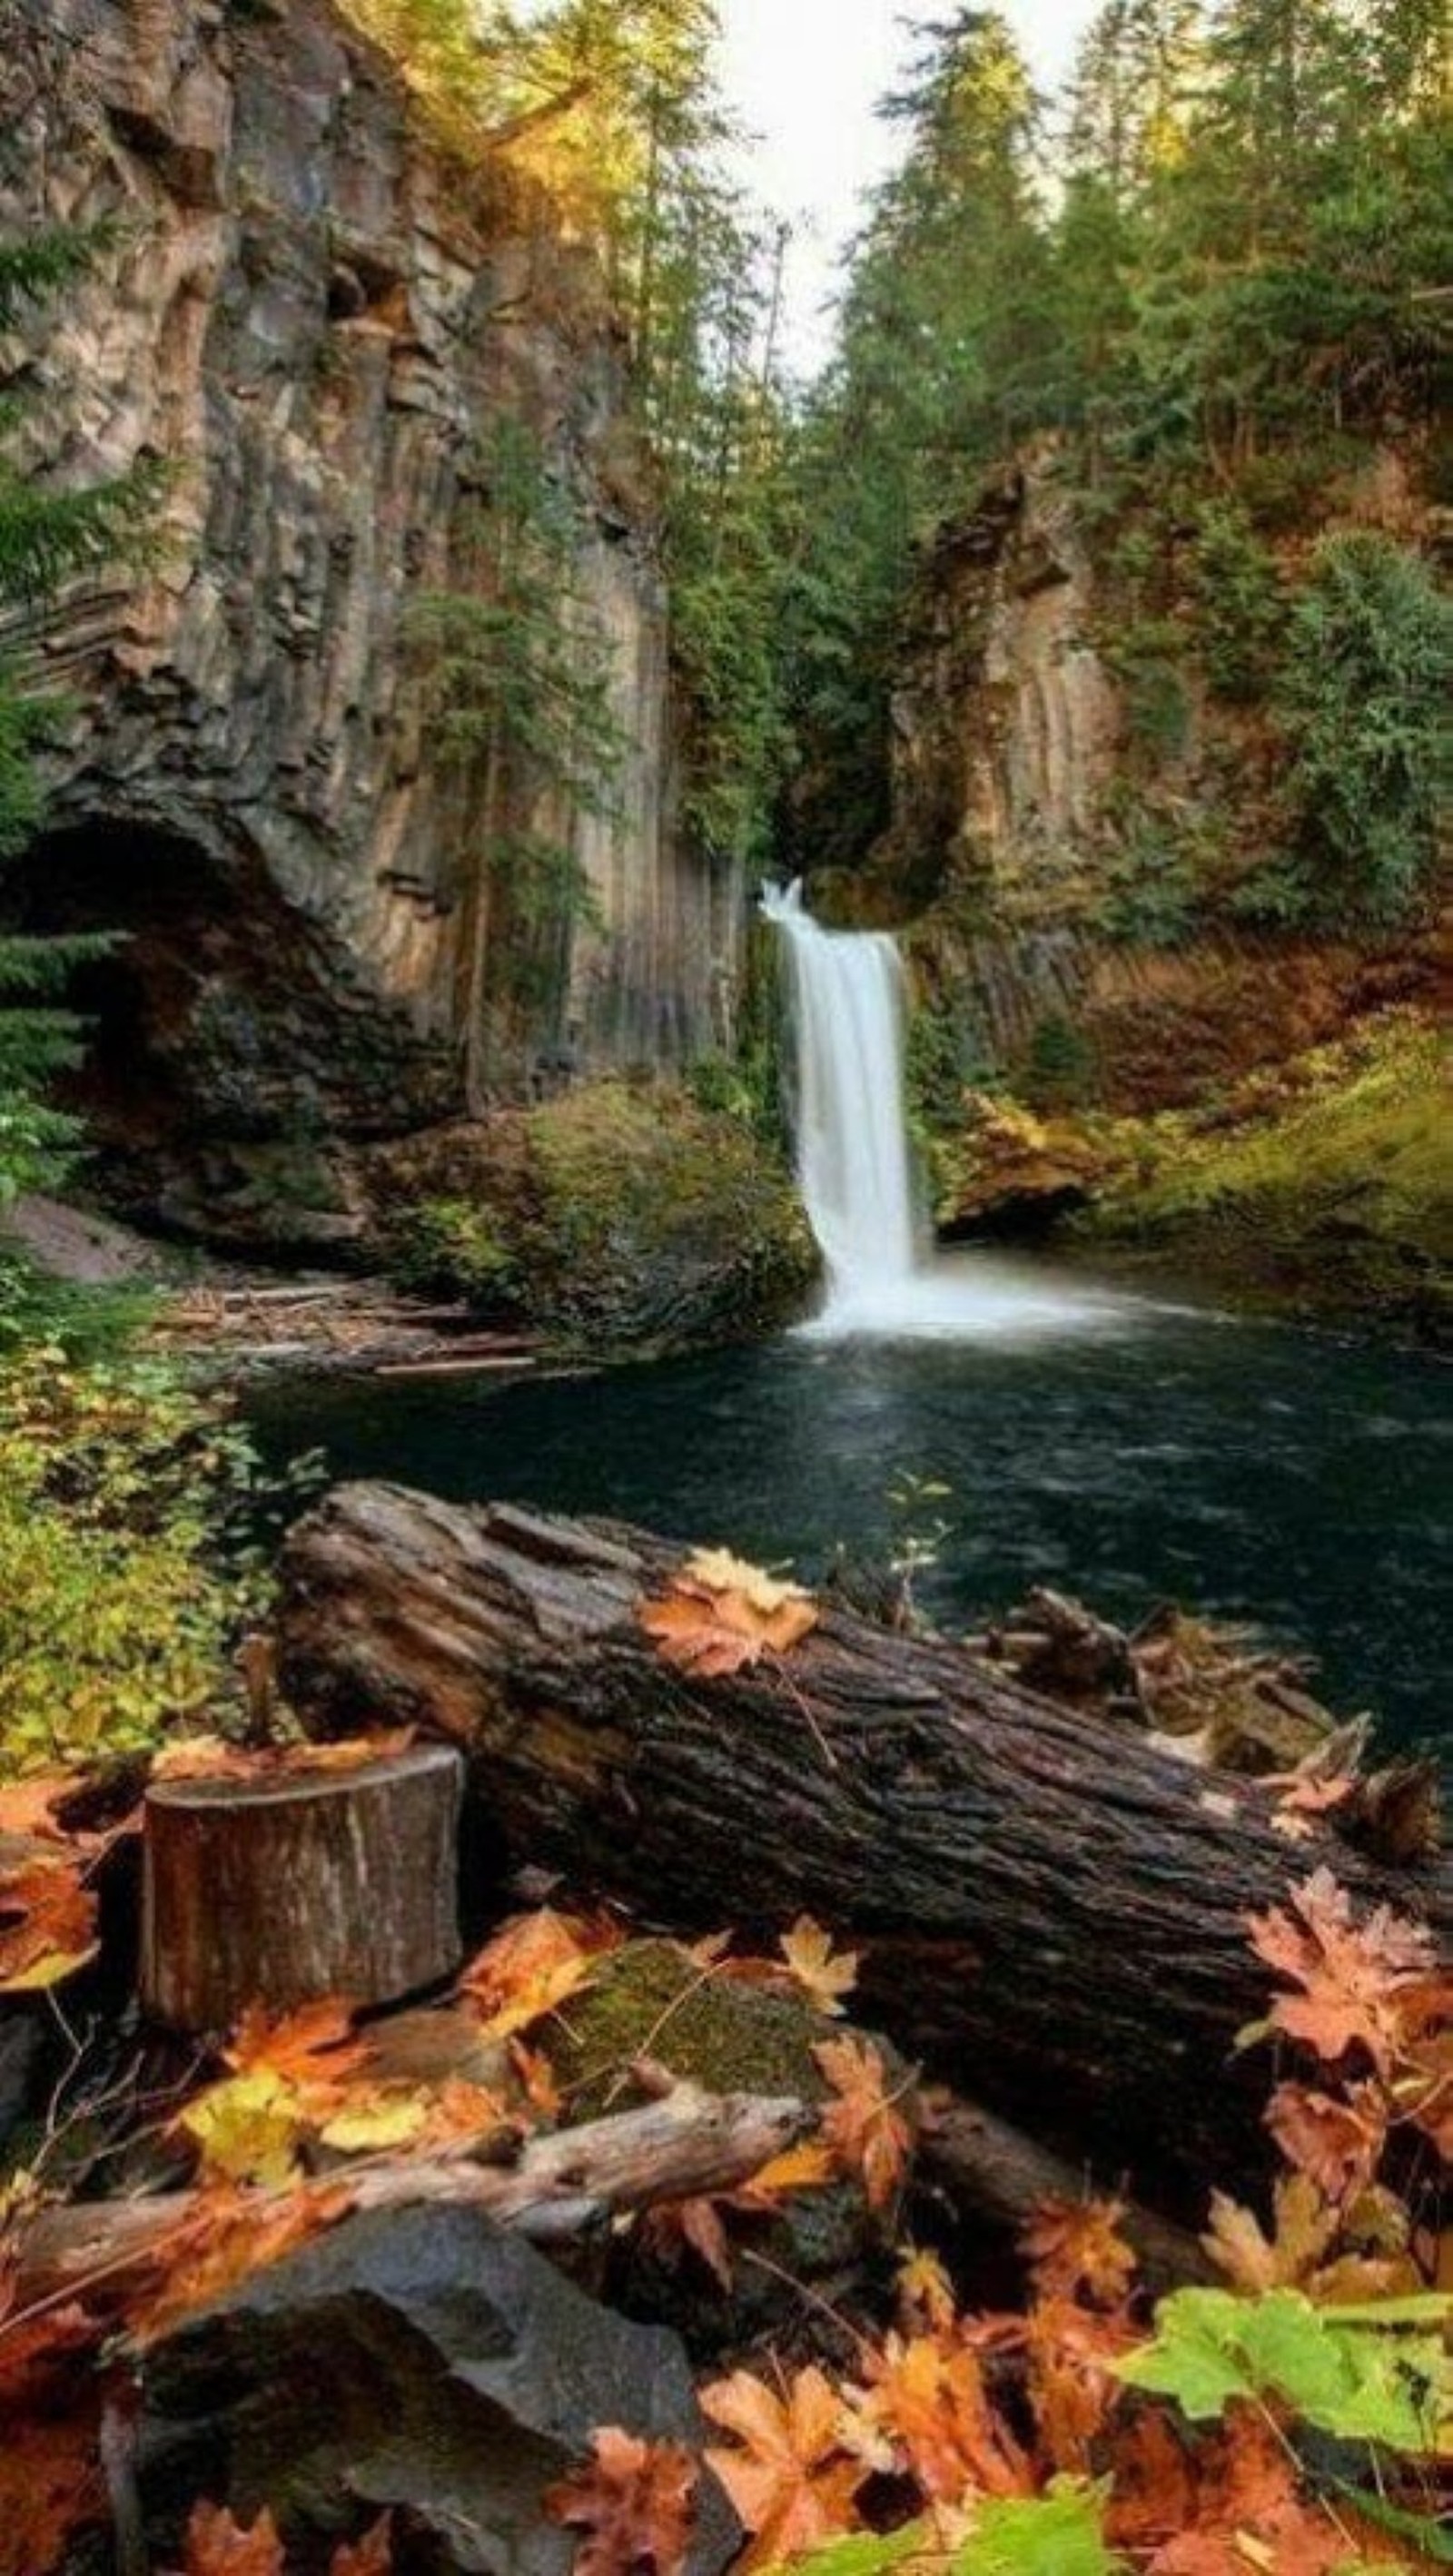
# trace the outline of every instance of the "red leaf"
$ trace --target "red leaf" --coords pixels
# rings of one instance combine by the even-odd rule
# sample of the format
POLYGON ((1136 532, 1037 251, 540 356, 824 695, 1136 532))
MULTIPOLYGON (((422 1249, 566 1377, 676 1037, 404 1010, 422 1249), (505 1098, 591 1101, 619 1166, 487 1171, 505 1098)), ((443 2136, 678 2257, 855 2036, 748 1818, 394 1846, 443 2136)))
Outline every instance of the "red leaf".
POLYGON ((668 2443, 650 2444, 615 2427, 595 2433, 593 2464, 556 2485, 544 2496, 544 2509, 555 2521, 581 2532, 574 2560, 575 2576, 682 2576, 695 2518, 695 2492, 700 2474, 696 2463, 683 2447, 668 2443))

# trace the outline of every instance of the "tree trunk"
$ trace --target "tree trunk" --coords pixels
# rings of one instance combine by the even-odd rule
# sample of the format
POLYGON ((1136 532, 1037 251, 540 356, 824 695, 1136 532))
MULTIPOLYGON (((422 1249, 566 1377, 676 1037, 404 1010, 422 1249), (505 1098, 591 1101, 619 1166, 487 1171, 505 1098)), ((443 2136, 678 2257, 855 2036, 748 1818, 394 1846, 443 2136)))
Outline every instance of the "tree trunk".
POLYGON ((141 1989, 146 2010, 175 2029, 191 2033, 227 2031, 251 2003, 279 2012, 330 1995, 367 2005, 394 2001, 449 1976, 458 1964, 457 1854, 462 1765, 453 1750, 434 1744, 338 1772, 279 1773, 273 1778, 162 1779, 146 1794, 141 1989))
POLYGON ((665 1664, 638 1623, 640 1604, 680 1564, 679 1552, 628 1528, 542 1520, 501 1506, 473 1513, 387 1486, 343 1487, 293 1532, 282 1562, 283 1675, 309 1723, 321 1731, 412 1719, 467 1751, 475 1786, 512 1852, 679 1927, 772 1930, 807 1910, 864 1953, 863 2008, 950 2083, 1049 2139, 1096 2151, 1110 2174, 1232 2179, 1259 2160, 1270 2053, 1237 2051, 1237 2032, 1264 2013, 1272 1980, 1248 1947, 1245 1921, 1326 1862, 1355 1895, 1428 1915, 1446 1940, 1453 1914, 1446 1869, 1380 1871, 1323 1832, 1296 1846, 1275 1830, 1270 1793, 1240 1778, 1194 1770, 1138 1735, 1036 1696, 960 1646, 897 1637, 831 1605, 804 1644, 729 1680, 694 1680, 665 1664))

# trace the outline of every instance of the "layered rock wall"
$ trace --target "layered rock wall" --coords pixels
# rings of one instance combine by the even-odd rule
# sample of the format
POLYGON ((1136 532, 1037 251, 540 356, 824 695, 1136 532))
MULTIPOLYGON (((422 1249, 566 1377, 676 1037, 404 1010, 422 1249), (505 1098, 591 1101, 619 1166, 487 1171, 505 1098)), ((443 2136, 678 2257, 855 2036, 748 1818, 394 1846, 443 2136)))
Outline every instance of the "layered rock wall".
MULTIPOLYGON (((459 168, 431 138, 387 65, 325 0, 4 0, 0 219, 9 235, 44 222, 108 224, 92 275, 55 302, 11 357, 33 468, 64 489, 161 457, 169 473, 152 560, 76 587, 47 631, 43 667, 73 702, 53 774, 52 837, 14 876, 7 900, 42 928, 102 923, 134 934, 119 975, 130 995, 110 1052, 134 1059, 136 1102, 157 1098, 151 1122, 111 1086, 93 1105, 104 1137, 176 1216, 269 1189, 297 1139, 396 1133, 456 1106, 464 1031, 466 886, 479 858, 481 783, 466 761, 442 765, 432 747, 428 666, 409 629, 413 603, 464 578, 463 524, 479 503, 478 445, 501 414, 522 422, 576 502, 583 530, 575 586, 613 646, 612 698, 627 752, 612 818, 557 817, 595 898, 515 1008, 492 1077, 506 1091, 567 1069, 680 1062, 721 1035, 735 966, 735 901, 683 847, 674 828, 667 626, 646 466, 625 417, 623 350, 590 252, 565 238, 546 201, 501 167, 459 168)), ((514 992, 510 957, 486 959, 486 998, 514 992)))

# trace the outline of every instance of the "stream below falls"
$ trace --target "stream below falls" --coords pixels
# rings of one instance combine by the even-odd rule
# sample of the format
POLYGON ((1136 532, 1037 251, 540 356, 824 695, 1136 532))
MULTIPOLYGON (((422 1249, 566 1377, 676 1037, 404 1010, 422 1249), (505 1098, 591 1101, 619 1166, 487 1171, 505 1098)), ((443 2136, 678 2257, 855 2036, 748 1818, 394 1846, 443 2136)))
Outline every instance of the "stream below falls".
POLYGON ((880 1559, 940 1517, 949 1525, 916 1588, 925 1610, 950 1628, 1010 1607, 1036 1582, 1078 1592, 1107 1614, 1133 1622, 1167 1597, 1255 1628, 1262 1639, 1317 1657, 1324 1696, 1343 1714, 1376 1710, 1384 1744, 1447 1742, 1453 1608, 1446 1567, 1453 1520, 1453 1371, 1430 1357, 1092 1285, 1060 1270, 970 1254, 938 1265, 943 1298, 905 1334, 833 1337, 809 1330, 765 1345, 582 1376, 288 1383, 253 1393, 252 1419, 273 1464, 317 1446, 334 1477, 387 1477, 463 1501, 506 1499, 566 1512, 614 1515, 817 1577, 836 1545, 880 1559), (906 1477, 948 1486, 949 1495, 902 1506, 889 1499, 906 1477))

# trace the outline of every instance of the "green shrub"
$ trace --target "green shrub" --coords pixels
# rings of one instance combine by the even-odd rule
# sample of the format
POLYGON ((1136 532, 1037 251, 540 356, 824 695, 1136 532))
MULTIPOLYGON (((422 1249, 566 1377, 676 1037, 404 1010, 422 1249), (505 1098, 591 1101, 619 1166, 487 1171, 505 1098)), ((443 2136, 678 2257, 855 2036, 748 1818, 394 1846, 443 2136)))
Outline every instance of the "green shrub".
POLYGON ((1199 512, 1193 570, 1197 642, 1210 684, 1219 696, 1236 703, 1256 699, 1269 680, 1286 614, 1276 560, 1256 532, 1244 508, 1224 499, 1205 504, 1199 512))
POLYGON ((0 1778, 65 1762, 86 1763, 151 1747, 170 1718, 204 1703, 220 1687, 228 1637, 252 1605, 253 1577, 241 1545, 240 1522, 255 1501, 253 1452, 219 1405, 188 1390, 166 1368, 132 1360, 78 1366, 58 1344, 42 1344, 14 1354, 0 1368, 0 1778))
POLYGON ((511 1308, 517 1300, 516 1266, 489 1211, 463 1198, 427 1198, 406 1208, 391 1232, 389 1251, 391 1273, 402 1287, 423 1295, 457 1299, 484 1313, 511 1308))
POLYGON ((815 1273, 816 1257, 788 1177, 734 1118, 702 1113, 681 1090, 608 1082, 590 1085, 528 1114, 528 1206, 514 1238, 526 1310, 547 1329, 593 1343, 684 1342, 729 1338, 779 1322, 800 1304, 815 1273))
POLYGON ((1382 534, 1360 532, 1328 538, 1318 550, 1311 579, 1292 613, 1281 705, 1292 758, 1287 792, 1314 909, 1329 919, 1387 921, 1408 914, 1430 888, 1439 855, 1440 811, 1448 774, 1447 689, 1453 669, 1453 607, 1420 559, 1382 534))

